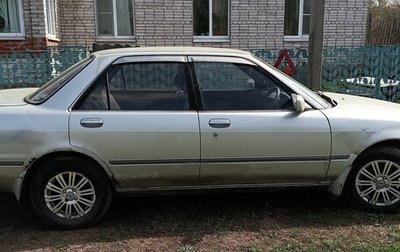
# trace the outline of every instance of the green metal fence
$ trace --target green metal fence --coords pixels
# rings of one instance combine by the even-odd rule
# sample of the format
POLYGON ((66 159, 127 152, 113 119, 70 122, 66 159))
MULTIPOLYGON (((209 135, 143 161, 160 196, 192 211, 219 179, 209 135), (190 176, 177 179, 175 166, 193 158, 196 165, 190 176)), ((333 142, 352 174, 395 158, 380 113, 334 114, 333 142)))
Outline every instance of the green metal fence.
POLYGON ((0 88, 29 87, 42 85, 59 74, 61 72, 82 59, 87 57, 90 53, 83 47, 53 47, 43 51, 10 52, 0 52, 0 88))
MULTIPOLYGON (((367 46, 356 48, 328 48, 323 51, 322 89, 328 91, 338 92, 377 98, 391 101, 400 102, 400 46, 367 46)), ((308 60, 308 53, 307 49, 288 49, 288 52, 296 67, 297 73, 292 77, 305 84, 307 80, 308 60)), ((254 54, 272 64, 277 60, 281 50, 254 50, 254 54)))
MULTIPOLYGON (((356 48, 329 48, 324 50, 323 57, 322 89, 324 90, 358 95, 393 101, 400 102, 400 46, 368 46, 356 48)), ((0 52, 0 88, 11 88, 16 87, 39 86, 43 84, 73 64, 89 55, 89 51, 83 47, 54 47, 44 51, 10 52, 0 52)), ((292 77, 305 84, 307 79, 308 59, 308 50, 304 48, 288 49, 287 50, 295 65, 297 74, 292 77)), ((278 58, 282 50, 262 50, 253 50, 252 53, 270 63, 274 64, 278 58)))

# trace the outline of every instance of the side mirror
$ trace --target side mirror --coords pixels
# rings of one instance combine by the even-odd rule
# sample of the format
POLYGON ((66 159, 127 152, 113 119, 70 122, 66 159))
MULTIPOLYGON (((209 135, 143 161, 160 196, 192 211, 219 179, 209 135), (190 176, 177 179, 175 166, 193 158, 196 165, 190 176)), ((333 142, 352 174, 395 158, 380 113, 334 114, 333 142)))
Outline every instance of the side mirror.
POLYGON ((302 96, 295 94, 291 94, 292 98, 294 110, 298 113, 300 113, 304 112, 306 105, 304 98, 302 96))

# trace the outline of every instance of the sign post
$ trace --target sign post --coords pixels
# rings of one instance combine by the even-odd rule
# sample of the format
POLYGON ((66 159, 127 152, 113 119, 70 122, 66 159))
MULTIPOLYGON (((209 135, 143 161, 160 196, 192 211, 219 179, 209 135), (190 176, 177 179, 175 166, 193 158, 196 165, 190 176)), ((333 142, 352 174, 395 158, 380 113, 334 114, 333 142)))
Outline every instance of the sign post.
POLYGON ((308 68, 308 86, 315 90, 321 90, 322 70, 322 64, 323 42, 324 14, 325 10, 325 0, 311 0, 310 28, 309 39, 309 45, 308 68))

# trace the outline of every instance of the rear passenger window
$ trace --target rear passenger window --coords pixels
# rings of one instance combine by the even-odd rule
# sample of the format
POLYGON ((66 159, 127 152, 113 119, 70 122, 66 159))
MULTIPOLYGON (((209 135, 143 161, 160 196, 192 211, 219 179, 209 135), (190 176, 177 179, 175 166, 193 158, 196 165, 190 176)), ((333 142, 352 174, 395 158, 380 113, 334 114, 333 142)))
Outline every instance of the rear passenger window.
MULTIPOLYGON (((102 86, 105 81, 108 86, 108 105, 110 110, 189 110, 188 79, 188 75, 186 71, 186 67, 184 63, 167 63, 153 62, 151 63, 133 63, 117 65, 112 67, 103 78, 99 80, 96 86, 102 86)), ((80 108, 85 109, 89 107, 98 108, 99 101, 95 100, 96 95, 89 94, 89 95, 80 108), (90 105, 85 104, 90 102, 90 105)), ((91 92, 99 92, 96 87, 91 92)))

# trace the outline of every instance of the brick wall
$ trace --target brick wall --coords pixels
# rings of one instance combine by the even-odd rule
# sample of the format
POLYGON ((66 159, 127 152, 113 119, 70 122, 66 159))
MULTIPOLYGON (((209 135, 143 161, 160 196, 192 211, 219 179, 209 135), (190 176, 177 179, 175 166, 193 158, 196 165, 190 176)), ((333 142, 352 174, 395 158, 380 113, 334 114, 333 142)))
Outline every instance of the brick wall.
POLYGON ((23 18, 29 22, 29 24, 26 28, 26 36, 32 38, 42 38, 46 37, 46 23, 45 4, 45 0, 31 0, 29 1, 25 1, 23 2, 28 2, 29 7, 26 14, 30 16, 29 17, 25 17, 23 18))
POLYGON ((94 0, 58 0, 59 10, 58 15, 59 37, 61 41, 61 45, 69 45, 88 46, 92 46, 92 44, 95 40, 95 9, 94 0))
MULTIPOLYGON (((72 45, 92 47, 93 43, 106 44, 115 44, 137 46, 199 46, 228 47, 244 49, 274 49, 307 47, 308 42, 291 42, 285 41, 283 33, 284 27, 284 15, 285 5, 284 0, 231 0, 230 11, 230 39, 226 42, 193 42, 193 13, 192 0, 132 0, 134 4, 134 20, 135 38, 127 40, 100 40, 96 38, 95 9, 95 0, 56 0, 57 25, 57 37, 62 45, 72 45)), ((349 47, 364 45, 366 30, 367 6, 368 0, 326 0, 324 46, 349 47)), ((46 23, 45 0, 23 0, 26 40, 0 41, 0 50, 8 48, 15 50, 24 48, 37 49, 45 48, 46 46, 59 44, 57 40, 53 40, 46 37, 46 23)))
POLYGON ((282 38, 283 35, 284 1, 272 0, 244 0, 246 1, 238 0, 231 0, 231 35, 232 47, 248 49, 271 48, 281 48, 283 42, 282 38))
MULTIPOLYGON (((365 44, 366 29, 366 25, 368 9, 368 1, 364 0, 326 0, 325 5, 324 35, 324 47, 357 47, 365 44)), ((284 48, 305 48, 308 46, 308 42, 290 42, 284 41, 284 48)))
POLYGON ((1 40, 0 43, 0 52, 22 51, 29 50, 42 50, 46 48, 48 46, 52 45, 52 42, 47 40, 46 38, 27 38, 23 40, 1 40))
POLYGON ((279 48, 283 46, 283 27, 284 1, 274 0, 231 0, 230 42, 193 42, 193 15, 192 0, 133 0, 134 5, 135 33, 135 38, 129 41, 105 40, 96 41, 94 17, 95 15, 94 0, 71 1, 61 0, 61 7, 65 13, 61 15, 61 37, 63 45, 79 45, 92 46, 93 43, 122 44, 145 46, 197 46, 230 47, 246 49, 271 48, 279 48), (85 36, 77 34, 75 26, 79 23, 79 27, 85 27, 87 33, 85 36), (86 8, 85 13, 78 10, 86 8))
POLYGON ((192 46, 193 31, 192 22, 192 0, 154 0, 150 1, 136 0, 134 3, 134 13, 136 37, 136 44, 142 46, 160 46, 164 45, 177 46, 192 46))
MULTIPOLYGON (((285 4, 283 0, 231 0, 230 20, 230 42, 213 42, 199 43, 193 42, 193 17, 192 0, 131 0, 134 2, 135 38, 131 40, 117 41, 113 40, 96 42, 94 0, 61 0, 63 13, 61 24, 62 42, 66 45, 80 45, 91 46, 94 42, 112 44, 124 44, 144 46, 161 46, 165 45, 180 46, 198 46, 229 47, 245 49, 259 49, 292 48, 307 47, 308 42, 289 42, 284 40, 283 32, 284 28, 284 14, 285 4)), ((324 46, 359 46, 364 44, 365 38, 367 10, 367 0, 326 0, 324 46)))
POLYGON ((325 10, 324 39, 324 46, 347 47, 351 47, 365 44, 367 15, 368 11, 368 1, 362 0, 327 0, 325 10))

